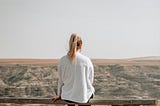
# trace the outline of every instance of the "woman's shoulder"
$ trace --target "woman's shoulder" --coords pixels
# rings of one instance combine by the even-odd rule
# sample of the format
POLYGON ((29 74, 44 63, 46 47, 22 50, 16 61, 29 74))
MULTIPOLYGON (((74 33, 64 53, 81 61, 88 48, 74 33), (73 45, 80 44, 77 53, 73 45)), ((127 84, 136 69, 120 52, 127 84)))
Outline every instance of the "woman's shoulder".
POLYGON ((90 58, 80 53, 77 54, 79 55, 77 55, 79 60, 84 62, 89 63, 91 62, 90 58))
POLYGON ((62 63, 68 61, 68 57, 69 56, 65 55, 61 57, 59 61, 59 63, 62 63))
POLYGON ((65 55, 61 57, 60 60, 61 62, 61 60, 65 60, 67 57, 67 55, 65 55))

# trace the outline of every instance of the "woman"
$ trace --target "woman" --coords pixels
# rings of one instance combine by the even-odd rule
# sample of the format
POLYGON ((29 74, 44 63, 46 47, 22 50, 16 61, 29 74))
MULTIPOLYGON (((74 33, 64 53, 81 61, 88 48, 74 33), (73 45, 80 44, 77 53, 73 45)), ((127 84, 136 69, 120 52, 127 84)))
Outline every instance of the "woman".
MULTIPOLYGON (((62 99, 69 102, 80 103, 87 103, 92 96, 93 96, 94 92, 95 91, 93 86, 91 85, 93 84, 94 70, 93 65, 90 59, 80 53, 82 48, 82 41, 80 37, 76 34, 72 34, 70 38, 69 45, 69 51, 67 55, 63 56, 60 60, 58 67, 59 78, 58 83, 58 96, 52 98, 53 101, 55 101, 59 99, 62 99)), ((67 105, 70 106, 75 106, 73 105, 67 105)))

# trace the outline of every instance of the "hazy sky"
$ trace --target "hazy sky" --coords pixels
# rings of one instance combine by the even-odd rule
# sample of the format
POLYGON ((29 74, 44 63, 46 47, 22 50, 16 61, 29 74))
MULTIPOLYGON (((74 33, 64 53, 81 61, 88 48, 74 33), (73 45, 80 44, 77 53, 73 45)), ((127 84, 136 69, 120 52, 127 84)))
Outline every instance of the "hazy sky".
POLYGON ((0 58, 59 58, 66 54, 68 49, 68 41, 71 33, 75 32, 82 37, 83 41, 83 48, 82 53, 92 58, 122 58, 148 56, 160 56, 160 0, 0 0, 0 58))

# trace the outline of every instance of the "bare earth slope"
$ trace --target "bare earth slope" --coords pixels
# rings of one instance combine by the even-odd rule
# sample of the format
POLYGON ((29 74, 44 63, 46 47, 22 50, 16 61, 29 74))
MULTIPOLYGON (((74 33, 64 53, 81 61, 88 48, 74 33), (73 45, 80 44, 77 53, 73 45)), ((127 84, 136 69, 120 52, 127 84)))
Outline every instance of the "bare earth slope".
MULTIPOLYGON (((144 59, 138 58, 140 59, 124 59, 114 60, 110 59, 102 60, 92 60, 94 64, 95 73, 95 77, 94 84, 96 92, 94 98, 99 99, 113 99, 118 98, 123 99, 123 98, 127 99, 132 98, 138 99, 153 98, 160 99, 160 58, 158 59, 154 57, 153 59, 149 58, 144 59)), ((16 59, 0 59, 0 96, 3 97, 51 97, 56 94, 57 86, 57 64, 58 60, 28 59, 22 60, 16 59)))

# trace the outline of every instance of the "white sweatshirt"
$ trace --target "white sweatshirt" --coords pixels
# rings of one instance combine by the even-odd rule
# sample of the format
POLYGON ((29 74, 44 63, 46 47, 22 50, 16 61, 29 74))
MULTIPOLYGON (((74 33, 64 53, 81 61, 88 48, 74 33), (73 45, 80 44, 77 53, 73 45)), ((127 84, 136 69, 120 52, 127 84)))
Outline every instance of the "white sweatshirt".
POLYGON ((59 78, 58 83, 58 95, 61 96, 61 99, 68 100, 80 103, 86 103, 90 98, 93 93, 94 95, 94 87, 92 86, 93 82, 94 74, 94 70, 93 65, 90 59, 87 57, 83 55, 78 52, 76 54, 76 60, 75 62, 71 62, 68 57, 67 55, 62 57, 60 60, 58 67, 59 78))

